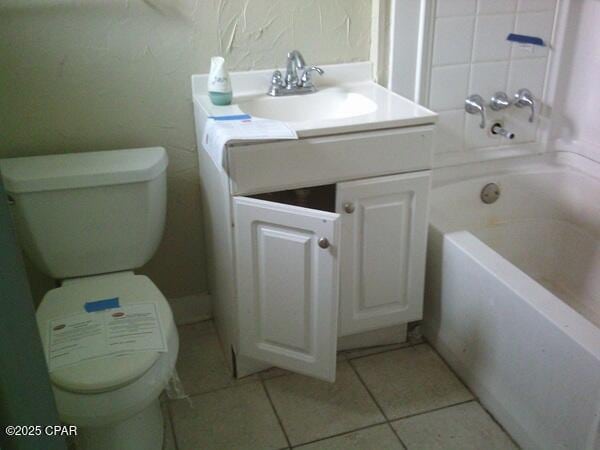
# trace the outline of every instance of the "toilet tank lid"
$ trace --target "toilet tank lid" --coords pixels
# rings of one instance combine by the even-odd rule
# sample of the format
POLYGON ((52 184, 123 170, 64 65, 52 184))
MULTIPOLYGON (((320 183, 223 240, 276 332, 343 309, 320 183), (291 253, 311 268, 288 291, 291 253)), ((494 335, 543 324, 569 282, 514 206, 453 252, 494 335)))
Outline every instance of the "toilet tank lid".
POLYGON ((7 193, 20 193, 57 190, 141 182, 150 180, 159 176, 166 168, 168 164, 168 159, 165 149, 161 147, 130 149, 24 157, 12 158, 0 160, 0 171, 7 193))

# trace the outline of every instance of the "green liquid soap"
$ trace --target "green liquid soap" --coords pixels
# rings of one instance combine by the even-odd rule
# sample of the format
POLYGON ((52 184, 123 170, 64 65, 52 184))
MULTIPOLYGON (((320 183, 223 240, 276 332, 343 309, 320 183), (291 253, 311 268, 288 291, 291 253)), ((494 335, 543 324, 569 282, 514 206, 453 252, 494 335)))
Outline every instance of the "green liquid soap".
POLYGON ((219 106, 223 106, 230 105, 232 101, 232 92, 209 92, 209 97, 212 103, 215 105, 219 106))

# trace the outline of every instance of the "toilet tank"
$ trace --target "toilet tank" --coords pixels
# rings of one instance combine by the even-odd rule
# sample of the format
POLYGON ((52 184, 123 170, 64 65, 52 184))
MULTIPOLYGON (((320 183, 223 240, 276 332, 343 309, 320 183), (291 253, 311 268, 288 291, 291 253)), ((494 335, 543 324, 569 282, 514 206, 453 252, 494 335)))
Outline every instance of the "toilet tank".
POLYGON ((166 170, 168 159, 164 148, 146 148, 4 159, 0 161, 0 170, 6 190, 11 200, 13 215, 19 240, 25 252, 40 270, 56 279, 61 279, 128 270, 140 267, 152 257, 161 240, 166 216, 166 170))

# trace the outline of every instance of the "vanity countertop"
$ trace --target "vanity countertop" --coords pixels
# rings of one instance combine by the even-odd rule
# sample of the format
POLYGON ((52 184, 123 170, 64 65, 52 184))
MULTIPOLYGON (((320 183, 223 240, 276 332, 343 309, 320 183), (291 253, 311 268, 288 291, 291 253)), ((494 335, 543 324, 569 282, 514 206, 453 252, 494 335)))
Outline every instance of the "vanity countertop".
POLYGON ((368 62, 321 66, 326 73, 321 77, 315 77, 314 82, 319 91, 310 94, 276 97, 271 97, 266 94, 274 70, 266 70, 243 72, 234 72, 230 74, 234 95, 233 103, 228 106, 216 106, 211 103, 207 94, 207 75, 193 75, 192 80, 193 98, 200 116, 198 124, 202 130, 204 123, 209 116, 233 115, 246 113, 253 116, 276 119, 286 122, 302 138, 434 124, 437 120, 436 113, 381 86, 372 80, 372 64, 368 62))

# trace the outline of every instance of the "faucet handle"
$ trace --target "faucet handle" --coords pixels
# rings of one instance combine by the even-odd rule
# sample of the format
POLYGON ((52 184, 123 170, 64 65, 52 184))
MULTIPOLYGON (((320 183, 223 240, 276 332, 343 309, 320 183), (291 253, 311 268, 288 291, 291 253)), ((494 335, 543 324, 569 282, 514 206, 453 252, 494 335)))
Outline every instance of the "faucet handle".
POLYGON ((284 86, 284 82, 282 74, 279 70, 275 70, 272 75, 271 79, 271 83, 267 92, 267 95, 273 96, 277 96, 280 91, 284 86))
POLYGON ((275 70, 272 75, 271 81, 271 85, 274 86, 282 86, 283 84, 283 77, 281 71, 277 70, 275 70))
POLYGON ((486 122, 486 117, 485 104, 484 100, 481 96, 477 94, 473 94, 465 100, 465 111, 470 114, 480 114, 481 118, 480 124, 480 128, 484 129, 486 122))
POLYGON ((325 73, 324 70, 319 67, 315 66, 311 66, 311 67, 305 69, 303 73, 301 78, 301 82, 303 87, 308 88, 313 87, 313 84, 311 74, 313 71, 319 74, 319 75, 323 75, 325 73))
POLYGON ((521 88, 515 95, 515 106, 521 108, 525 107, 529 107, 531 110, 529 118, 529 122, 531 123, 534 121, 535 111, 535 102, 534 97, 530 90, 525 88, 521 88))

